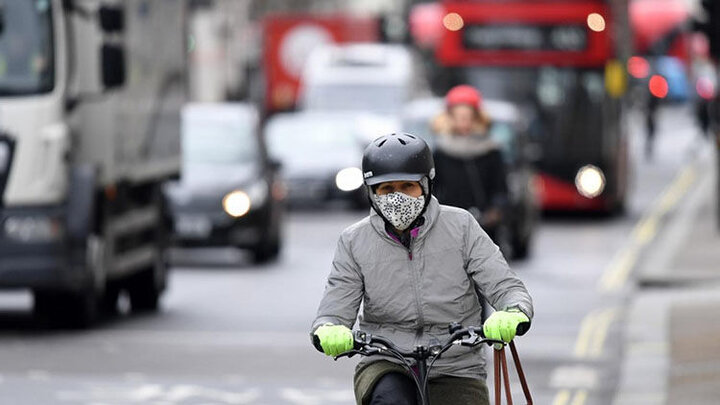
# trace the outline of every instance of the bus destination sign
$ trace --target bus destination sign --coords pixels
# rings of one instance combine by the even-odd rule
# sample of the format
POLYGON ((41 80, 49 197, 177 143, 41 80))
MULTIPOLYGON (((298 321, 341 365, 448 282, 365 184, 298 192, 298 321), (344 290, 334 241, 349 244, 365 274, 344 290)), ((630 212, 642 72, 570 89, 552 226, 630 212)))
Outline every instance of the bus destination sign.
POLYGON ((463 44, 466 49, 471 50, 496 51, 519 51, 542 52, 552 51, 565 52, 582 52, 588 49, 588 33, 586 27, 582 25, 552 25, 548 26, 506 25, 491 24, 489 25, 468 25, 463 31, 463 44))

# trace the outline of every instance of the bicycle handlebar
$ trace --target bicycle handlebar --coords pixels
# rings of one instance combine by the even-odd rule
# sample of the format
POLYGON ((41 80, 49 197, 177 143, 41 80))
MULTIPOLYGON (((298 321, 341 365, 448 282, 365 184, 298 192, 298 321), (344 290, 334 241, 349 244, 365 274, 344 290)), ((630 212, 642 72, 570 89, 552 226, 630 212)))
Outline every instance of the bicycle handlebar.
POLYGON ((346 352, 335 357, 335 359, 343 357, 352 357, 357 354, 368 356, 385 354, 418 360, 426 360, 431 357, 436 357, 447 351, 454 345, 460 345, 468 347, 475 347, 484 343, 489 345, 498 344, 505 346, 507 343, 503 341, 485 338, 481 327, 470 327, 464 328, 461 324, 454 323, 449 326, 450 335, 444 344, 435 345, 427 347, 423 346, 418 346, 414 351, 405 351, 400 349, 390 340, 381 336, 372 335, 363 331, 354 331, 354 338, 355 342, 353 350, 346 352), (423 349, 418 353, 419 348, 423 349))

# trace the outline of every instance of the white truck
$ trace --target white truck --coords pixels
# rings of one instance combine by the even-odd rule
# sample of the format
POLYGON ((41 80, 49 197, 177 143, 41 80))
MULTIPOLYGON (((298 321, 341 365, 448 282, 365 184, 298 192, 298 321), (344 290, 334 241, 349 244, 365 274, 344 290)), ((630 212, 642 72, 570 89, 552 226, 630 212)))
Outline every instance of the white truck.
POLYGON ((133 310, 155 310, 166 284, 167 268, 164 258, 168 220, 161 190, 162 182, 180 175, 180 111, 186 97, 186 2, 182 0, 13 0, 0 3, 0 134, 0 153, 14 143, 13 158, 6 173, 7 182, 0 206, 0 289, 28 289, 33 292, 35 313, 52 322, 84 327, 93 322, 103 305, 114 309, 121 291, 127 291, 133 310))

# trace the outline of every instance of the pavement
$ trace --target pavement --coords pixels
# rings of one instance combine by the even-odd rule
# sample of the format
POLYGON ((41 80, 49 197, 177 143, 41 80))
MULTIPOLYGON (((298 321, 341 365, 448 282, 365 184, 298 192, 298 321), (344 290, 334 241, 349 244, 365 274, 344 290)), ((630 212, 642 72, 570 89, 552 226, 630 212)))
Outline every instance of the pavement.
POLYGON ((614 405, 717 404, 720 397, 720 291, 720 229, 717 216, 717 167, 714 156, 709 149, 684 170, 684 176, 693 178, 692 183, 675 208, 664 213, 662 228, 636 268, 635 289, 631 295, 621 344, 624 348, 622 370, 614 405))

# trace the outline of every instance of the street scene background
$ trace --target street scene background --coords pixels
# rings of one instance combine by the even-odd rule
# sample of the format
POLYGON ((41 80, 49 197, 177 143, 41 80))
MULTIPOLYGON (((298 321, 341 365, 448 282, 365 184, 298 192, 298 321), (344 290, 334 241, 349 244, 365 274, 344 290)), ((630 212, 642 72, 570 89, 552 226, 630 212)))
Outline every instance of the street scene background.
MULTIPOLYGON (((405 117, 421 110, 374 111, 394 96, 372 99, 351 116, 330 106, 309 113, 301 106, 337 97, 339 104, 348 98, 321 91, 323 72, 301 64, 321 57, 304 49, 358 41, 389 44, 411 50, 407 61, 399 54, 420 96, 407 96, 402 105, 428 97, 441 101, 450 85, 472 82, 489 101, 507 102, 521 121, 543 122, 541 135, 532 134, 533 124, 519 124, 517 137, 528 136, 528 167, 532 167, 534 221, 527 257, 508 257, 511 267, 526 285, 534 300, 535 314, 530 332, 515 340, 536 404, 575 405, 715 404, 720 393, 720 240, 718 210, 718 134, 714 114, 717 81, 711 37, 700 55, 690 51, 692 39, 707 32, 686 21, 709 21, 700 1, 567 1, 608 7, 608 26, 624 18, 635 37, 646 35, 660 18, 683 22, 669 38, 659 28, 640 45, 616 32, 620 42, 634 43, 634 50, 618 46, 598 67, 604 103, 622 111, 610 127, 625 134, 609 153, 628 158, 619 171, 591 162, 607 172, 599 192, 592 196, 574 165, 571 175, 552 173, 547 133, 568 129, 527 106, 508 88, 533 87, 555 73, 587 69, 574 66, 535 76, 497 74, 503 64, 488 68, 470 52, 442 56, 432 32, 416 28, 431 11, 411 23, 413 6, 441 6, 442 30, 457 31, 449 12, 456 2, 209 1, 187 1, 187 102, 199 109, 183 113, 183 147, 192 131, 192 117, 211 116, 201 105, 244 104, 254 109, 249 118, 237 118, 249 140, 255 133, 268 151, 268 165, 282 173, 264 183, 268 200, 278 201, 278 220, 260 220, 259 233, 278 227, 267 245, 242 242, 202 243, 219 237, 199 219, 203 214, 176 202, 206 189, 182 189, 187 183, 207 185, 234 172, 211 168, 209 177, 196 163, 229 157, 220 152, 193 155, 183 149, 182 173, 163 184, 172 236, 162 255, 168 266, 168 284, 155 311, 137 311, 129 292, 120 288, 111 308, 83 327, 56 325, 37 313, 33 286, 0 291, 0 404, 162 405, 201 404, 353 404, 352 377, 357 358, 334 360, 314 350, 309 333, 325 285, 340 232, 370 213, 363 187, 336 171, 359 167, 363 148, 345 152, 343 144, 329 141, 319 149, 303 151, 302 139, 323 138, 312 134, 354 132, 364 144, 388 131, 412 131, 405 117), (652 3, 651 9, 680 7, 680 18, 650 14, 650 21, 633 20, 626 14, 639 3, 652 3), (271 35, 294 18, 307 26, 292 42, 271 49, 271 35), (347 41, 332 32, 332 24, 313 20, 341 16, 359 27, 347 41), (623 78, 617 90, 612 86, 611 59, 622 61, 623 78), (616 176, 628 184, 619 204, 609 198, 616 176), (331 179, 328 187, 298 176, 313 171, 331 179), (297 78, 274 64, 273 58, 285 58, 283 69, 296 69, 297 78), (712 67, 710 76, 695 69, 700 61, 712 67), (674 52, 674 40, 683 41, 685 53, 674 52), (316 79, 317 99, 306 89, 316 79), (553 179, 562 179, 567 187, 553 188, 553 179), (312 31, 313 22, 332 33, 312 31), (570 189, 569 203, 556 203, 570 189)), ((250 218, 258 200, 244 184, 216 195, 216 210, 225 218, 250 218), (247 207, 231 198, 247 198, 247 207)), ((559 112, 558 123, 608 113, 589 107, 559 112)), ((559 144, 568 159, 579 146, 565 138, 559 144)), ((522 390, 510 367, 514 400, 522 403, 522 390)), ((355 102, 366 95, 348 84, 347 93, 355 102)), ((0 277, 7 277, 13 262, 0 260, 0 277)), ((579 89, 595 77, 588 73, 586 82, 566 79, 579 89)), ((545 62, 527 69, 538 72, 555 62, 545 62)), ((583 145, 594 143, 579 125, 583 145)), ((385 74, 400 82, 404 76, 389 69, 385 74)), ((555 94, 538 91, 538 103, 555 94)), ((13 209, 13 200, 8 195, 3 209, 13 209)), ((138 4, 125 2, 128 14, 138 4)), ((388 90, 378 81, 376 94, 388 90)), ((11 177, 7 193, 15 190, 11 177)))

